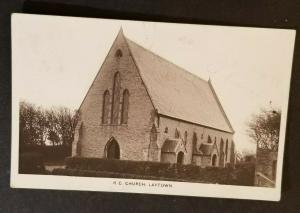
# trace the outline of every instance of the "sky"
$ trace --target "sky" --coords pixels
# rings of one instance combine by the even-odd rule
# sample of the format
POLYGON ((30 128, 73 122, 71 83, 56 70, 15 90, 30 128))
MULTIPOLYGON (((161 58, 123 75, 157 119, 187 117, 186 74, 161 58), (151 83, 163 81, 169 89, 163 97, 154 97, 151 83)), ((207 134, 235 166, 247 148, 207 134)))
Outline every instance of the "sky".
POLYGON ((247 123, 261 108, 270 108, 279 109, 287 105, 290 81, 295 34, 294 30, 236 27, 226 27, 206 25, 177 24, 99 19, 17 14, 13 14, 12 19, 12 61, 13 83, 17 85, 15 92, 20 100, 25 100, 44 107, 59 106, 65 106, 74 109, 78 109, 121 27, 125 36, 139 44, 205 80, 210 78, 220 101, 235 131, 234 139, 237 149, 241 152, 255 152, 255 145, 246 133, 247 123))

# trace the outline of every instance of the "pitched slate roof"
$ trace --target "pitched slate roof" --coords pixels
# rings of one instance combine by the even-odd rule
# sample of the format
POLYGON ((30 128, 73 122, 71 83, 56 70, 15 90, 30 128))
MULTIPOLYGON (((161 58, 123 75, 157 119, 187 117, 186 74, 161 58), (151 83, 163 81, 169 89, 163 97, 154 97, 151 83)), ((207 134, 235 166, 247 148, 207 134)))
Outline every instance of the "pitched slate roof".
POLYGON ((186 150, 184 146, 183 141, 181 139, 171 138, 173 139, 167 138, 169 139, 166 139, 161 149, 161 152, 166 153, 177 153, 177 151, 181 151, 186 152, 186 150))
POLYGON ((137 67, 143 80, 154 106, 157 110, 159 114, 213 128, 228 132, 233 133, 234 131, 218 99, 210 82, 199 78, 199 77, 188 72, 174 64, 153 53, 127 38, 125 38, 137 67))
POLYGON ((207 155, 211 155, 213 148, 213 144, 203 144, 203 142, 200 146, 199 151, 202 153, 200 154, 207 155))
POLYGON ((162 147, 161 152, 175 152, 178 144, 179 142, 180 141, 176 140, 167 139, 164 143, 162 147))
POLYGON ((211 144, 205 143, 201 143, 198 149, 196 146, 193 151, 193 155, 198 155, 211 156, 211 155, 215 149, 216 150, 218 154, 218 150, 217 145, 216 143, 209 143, 211 144))

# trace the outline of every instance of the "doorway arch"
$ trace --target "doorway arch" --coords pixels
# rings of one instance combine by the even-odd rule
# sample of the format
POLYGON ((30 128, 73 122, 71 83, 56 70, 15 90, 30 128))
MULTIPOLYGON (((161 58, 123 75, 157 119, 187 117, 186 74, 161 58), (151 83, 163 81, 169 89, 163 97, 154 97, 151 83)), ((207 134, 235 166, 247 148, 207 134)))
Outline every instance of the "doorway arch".
POLYGON ((184 158, 184 153, 181 151, 180 151, 177 156, 177 164, 183 164, 184 158))
POLYGON ((106 148, 106 158, 109 159, 120 159, 120 148, 118 142, 113 138, 107 143, 106 148))
POLYGON ((217 155, 215 153, 212 158, 212 166, 218 166, 216 165, 217 161, 217 155))

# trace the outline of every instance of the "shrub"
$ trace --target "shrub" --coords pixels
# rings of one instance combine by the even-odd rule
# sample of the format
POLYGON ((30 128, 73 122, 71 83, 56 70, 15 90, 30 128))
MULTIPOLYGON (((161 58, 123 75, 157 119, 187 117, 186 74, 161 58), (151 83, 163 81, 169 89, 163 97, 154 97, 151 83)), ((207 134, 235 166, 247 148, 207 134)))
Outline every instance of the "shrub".
POLYGON ((52 162, 63 161, 66 157, 71 155, 71 146, 62 146, 64 145, 53 146, 31 145, 23 145, 22 149, 20 149, 20 153, 29 153, 27 152, 34 153, 40 153, 43 157, 44 162, 52 162))
POLYGON ((146 175, 168 175, 170 172, 173 175, 176 165, 176 164, 163 163, 159 162, 138 161, 116 160, 108 159, 94 158, 90 158, 72 157, 70 158, 66 158, 66 168, 71 169, 91 170, 102 171, 125 173, 137 174, 146 175))
POLYGON ((20 154, 19 159, 19 173, 26 174, 44 174, 45 172, 45 170, 43 158, 42 154, 35 152, 26 152, 28 153, 24 153, 20 154))
POLYGON ((236 164, 236 168, 235 172, 236 178, 236 184, 239 185, 245 185, 250 186, 254 184, 255 170, 255 163, 251 162, 247 163, 242 163, 236 164))
POLYGON ((254 175, 254 169, 253 165, 237 165, 237 169, 233 169, 232 167, 225 168, 211 167, 202 168, 198 166, 189 164, 189 165, 172 164, 159 162, 137 161, 116 160, 96 158, 71 157, 66 159, 66 169, 63 173, 63 169, 53 172, 60 172, 60 175, 64 175, 98 177, 108 177, 131 178, 147 179, 170 180, 193 182, 216 183, 220 184, 241 185, 253 185, 254 175))

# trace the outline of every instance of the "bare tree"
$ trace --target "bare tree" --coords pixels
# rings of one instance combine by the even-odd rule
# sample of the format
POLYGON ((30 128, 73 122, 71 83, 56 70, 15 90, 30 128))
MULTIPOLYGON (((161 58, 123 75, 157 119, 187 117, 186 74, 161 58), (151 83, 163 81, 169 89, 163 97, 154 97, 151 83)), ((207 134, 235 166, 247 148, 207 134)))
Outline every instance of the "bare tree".
POLYGON ((47 122, 48 120, 47 125, 48 130, 47 134, 47 138, 51 143, 53 146, 60 145, 61 142, 60 141, 59 133, 58 132, 59 126, 57 122, 57 119, 56 110, 52 109, 51 110, 47 110, 46 114, 47 122))
POLYGON ((256 115, 254 115, 252 119, 248 124, 249 129, 247 131, 248 135, 257 143, 257 147, 263 149, 267 149, 277 151, 278 147, 280 126, 281 112, 280 110, 276 110, 270 109, 271 110, 262 109, 260 113, 256 115))
POLYGON ((61 145, 68 146, 73 142, 75 129, 78 121, 78 112, 72 113, 69 108, 61 107, 55 110, 55 122, 57 127, 56 129, 60 139, 61 145))
POLYGON ((70 109, 63 107, 57 107, 47 110, 24 101, 20 103, 20 145, 45 145, 46 140, 52 141, 51 142, 54 147, 58 145, 70 146, 74 138, 74 134, 75 130, 78 120, 78 114, 75 110, 73 113, 70 109))
POLYGON ((22 101, 20 104, 20 121, 19 125, 20 129, 19 133, 20 139, 20 145, 43 145, 45 144, 47 129, 47 121, 45 115, 45 111, 39 107, 36 107, 35 105, 22 101))

